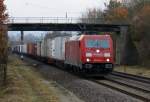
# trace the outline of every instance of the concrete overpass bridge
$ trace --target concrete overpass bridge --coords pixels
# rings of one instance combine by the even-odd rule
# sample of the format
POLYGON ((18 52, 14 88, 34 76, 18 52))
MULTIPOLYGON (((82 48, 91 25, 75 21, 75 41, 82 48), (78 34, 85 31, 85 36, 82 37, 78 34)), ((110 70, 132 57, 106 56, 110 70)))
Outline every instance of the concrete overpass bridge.
POLYGON ((102 18, 98 19, 90 18, 92 19, 82 18, 83 22, 81 24, 81 20, 78 18, 74 18, 56 17, 11 17, 13 18, 9 18, 8 26, 8 30, 11 31, 92 31, 109 32, 121 32, 121 28, 123 27, 127 27, 129 25, 121 24, 107 24, 104 22, 102 22, 102 18))

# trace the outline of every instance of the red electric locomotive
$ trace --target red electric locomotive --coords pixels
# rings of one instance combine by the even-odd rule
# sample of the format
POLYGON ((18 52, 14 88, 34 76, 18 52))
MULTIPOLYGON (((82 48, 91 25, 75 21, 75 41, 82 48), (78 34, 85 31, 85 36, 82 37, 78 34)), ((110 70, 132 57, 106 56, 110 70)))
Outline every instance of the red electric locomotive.
POLYGON ((83 35, 76 37, 76 39, 68 41, 65 44, 65 64, 70 66, 69 68, 79 69, 83 71, 83 70, 87 72, 93 73, 99 73, 106 74, 112 71, 113 69, 114 60, 113 49, 113 43, 112 39, 110 35, 83 35))

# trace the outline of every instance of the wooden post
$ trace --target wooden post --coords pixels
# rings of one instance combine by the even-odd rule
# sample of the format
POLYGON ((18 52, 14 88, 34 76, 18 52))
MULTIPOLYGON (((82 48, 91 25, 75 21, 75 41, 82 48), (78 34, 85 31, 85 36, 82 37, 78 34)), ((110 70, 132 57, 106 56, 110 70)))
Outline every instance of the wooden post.
POLYGON ((124 73, 128 72, 127 71, 125 64, 124 67, 124 73))
POLYGON ((5 85, 6 84, 7 74, 7 64, 0 64, 0 85, 5 85))

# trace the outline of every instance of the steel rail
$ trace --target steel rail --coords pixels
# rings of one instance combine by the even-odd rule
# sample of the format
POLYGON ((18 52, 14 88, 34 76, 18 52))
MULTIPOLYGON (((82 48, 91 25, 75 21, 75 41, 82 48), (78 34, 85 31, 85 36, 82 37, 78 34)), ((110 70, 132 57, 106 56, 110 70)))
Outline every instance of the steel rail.
POLYGON ((132 88, 143 92, 148 93, 150 94, 150 90, 147 90, 138 86, 136 86, 123 82, 122 82, 108 78, 109 77, 105 77, 106 79, 112 82, 114 82, 118 84, 132 88))
POLYGON ((91 80, 96 83, 104 86, 112 89, 120 92, 133 97, 141 100, 145 102, 150 102, 150 99, 144 96, 137 94, 136 94, 132 92, 130 92, 126 90, 120 88, 113 85, 108 84, 104 82, 97 80, 91 80))
POLYGON ((118 76, 121 77, 134 80, 137 81, 141 81, 139 82, 150 84, 150 78, 139 76, 125 73, 119 72, 114 71, 114 73, 113 71, 110 75, 118 76))

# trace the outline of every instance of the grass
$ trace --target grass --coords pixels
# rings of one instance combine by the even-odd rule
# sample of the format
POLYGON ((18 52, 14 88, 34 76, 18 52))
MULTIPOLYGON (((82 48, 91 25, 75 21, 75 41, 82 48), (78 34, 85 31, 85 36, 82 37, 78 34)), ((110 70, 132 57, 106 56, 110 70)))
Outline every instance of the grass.
POLYGON ((140 66, 117 66, 117 68, 116 66, 114 70, 116 71, 123 72, 127 73, 141 76, 148 77, 150 78, 150 68, 148 68, 140 66))
POLYGON ((7 85, 2 88, 0 88, 0 102, 59 102, 59 100, 55 93, 55 92, 52 91, 50 86, 45 84, 44 83, 42 78, 37 72, 33 71, 33 68, 28 66, 25 66, 25 63, 24 63, 20 60, 13 56, 14 57, 10 56, 12 57, 9 57, 8 72, 8 80, 7 85))

